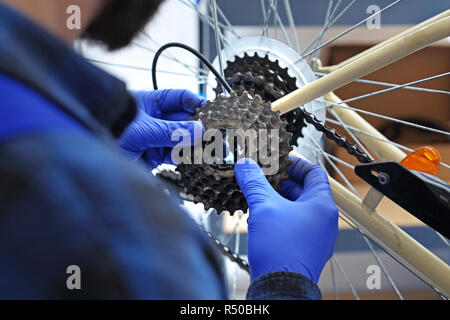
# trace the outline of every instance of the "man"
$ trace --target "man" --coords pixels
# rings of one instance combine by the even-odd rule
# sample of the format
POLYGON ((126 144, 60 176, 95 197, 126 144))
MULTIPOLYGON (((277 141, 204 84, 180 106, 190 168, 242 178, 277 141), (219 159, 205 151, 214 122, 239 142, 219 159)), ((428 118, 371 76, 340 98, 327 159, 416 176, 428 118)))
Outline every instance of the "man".
MULTIPOLYGON (((75 298, 200 299, 225 299, 227 295, 220 260, 214 247, 192 220, 159 188, 160 182, 147 171, 162 163, 170 161, 167 156, 174 143, 170 138, 173 131, 181 127, 192 133, 199 124, 185 120, 204 104, 203 99, 185 90, 169 90, 129 94, 122 82, 87 62, 70 48, 74 40, 83 37, 102 43, 112 50, 126 46, 148 21, 162 1, 138 0, 0 0, 0 282, 0 298, 29 298, 34 299, 75 298), (73 4, 79 5, 83 16, 81 30, 70 30, 66 27, 67 7, 73 4), (73 270, 81 272, 78 280, 71 277, 73 270)), ((326 175, 321 169, 299 159, 289 169, 290 179, 283 182, 282 195, 273 190, 254 162, 234 166, 236 177, 247 199, 250 209, 248 251, 252 283, 246 296, 250 299, 319 299, 320 292, 316 284, 323 268, 332 253, 337 232, 337 209, 333 202, 326 175)))

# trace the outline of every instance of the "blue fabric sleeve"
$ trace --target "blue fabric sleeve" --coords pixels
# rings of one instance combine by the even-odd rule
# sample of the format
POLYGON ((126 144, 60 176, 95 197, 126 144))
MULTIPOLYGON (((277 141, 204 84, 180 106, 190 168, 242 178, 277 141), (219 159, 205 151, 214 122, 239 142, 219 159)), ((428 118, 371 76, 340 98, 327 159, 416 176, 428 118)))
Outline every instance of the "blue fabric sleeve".
POLYGON ((17 81, 0 74, 0 299, 224 299, 226 295, 222 267, 216 250, 191 218, 178 207, 178 203, 164 193, 162 182, 143 168, 127 160, 113 144, 105 143, 44 97, 17 81), (81 290, 70 290, 67 286, 67 267, 75 264, 81 268, 81 290))
POLYGON ((300 274, 291 272, 273 272, 262 276, 253 281, 248 290, 247 295, 247 300, 318 300, 322 299, 320 290, 316 284, 308 278, 300 274))
POLYGON ((60 130, 69 131, 81 131, 85 130, 80 123, 75 120, 55 106, 46 98, 27 86, 16 80, 0 72, 0 142, 8 140, 10 138, 43 131, 56 131, 60 130))

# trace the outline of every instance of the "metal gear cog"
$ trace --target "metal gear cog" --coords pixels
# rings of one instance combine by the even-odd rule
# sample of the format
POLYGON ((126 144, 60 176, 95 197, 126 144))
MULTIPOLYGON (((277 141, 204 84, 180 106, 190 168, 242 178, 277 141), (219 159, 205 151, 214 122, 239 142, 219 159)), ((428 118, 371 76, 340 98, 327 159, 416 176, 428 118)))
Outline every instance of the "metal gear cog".
MULTIPOLYGON (((268 56, 260 57, 256 52, 252 57, 245 52, 243 57, 235 56, 233 61, 227 61, 227 66, 224 71, 226 80, 234 90, 240 93, 246 91, 253 96, 257 94, 265 101, 272 102, 297 89, 296 79, 290 76, 288 72, 288 68, 281 68, 278 61, 271 61, 268 56)), ((294 110, 281 117, 288 122, 287 131, 292 133, 291 145, 297 145, 297 141, 299 137, 303 137, 302 130, 306 126, 303 115, 300 111, 294 110)), ((222 88, 220 85, 215 88, 216 95, 222 93, 222 88)))
MULTIPOLYGON (((246 92, 240 94, 233 92, 229 97, 219 95, 213 102, 209 101, 205 107, 198 109, 195 115, 191 120, 201 121, 206 130, 211 129, 217 129, 223 132, 227 129, 255 129, 278 130, 279 135, 278 146, 278 169, 275 174, 266 176, 270 182, 277 190, 281 180, 287 178, 286 169, 290 163, 288 155, 291 149, 289 141, 291 140, 292 134, 286 131, 287 121, 280 118, 279 113, 272 111, 269 103, 263 101, 259 95, 251 96, 246 92)), ((206 210, 210 208, 215 208, 218 214, 226 210, 232 214, 238 210, 247 211, 248 207, 246 200, 234 177, 234 164, 215 165, 199 164, 180 164, 176 169, 180 174, 185 193, 193 195, 196 203, 200 202, 204 204, 206 210)), ((258 140, 258 150, 264 147, 268 149, 266 154, 273 155, 271 143, 261 144, 258 140)), ((258 157, 258 164, 263 168, 269 165, 260 162, 258 157)), ((245 146, 247 149, 249 141, 245 141, 245 146)))

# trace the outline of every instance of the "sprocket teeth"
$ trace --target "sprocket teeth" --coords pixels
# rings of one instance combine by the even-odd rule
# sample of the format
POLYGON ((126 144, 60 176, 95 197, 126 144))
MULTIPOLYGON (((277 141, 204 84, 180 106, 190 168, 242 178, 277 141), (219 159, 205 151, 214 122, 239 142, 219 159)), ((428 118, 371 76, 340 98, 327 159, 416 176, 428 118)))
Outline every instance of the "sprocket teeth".
MULTIPOLYGON (((208 103, 194 115, 193 120, 201 120, 206 130, 213 128, 223 130, 227 128, 242 129, 279 129, 279 144, 278 148, 279 165, 277 173, 268 177, 269 182, 277 189, 281 180, 287 177, 285 170, 290 162, 289 157, 291 133, 286 131, 286 121, 281 119, 278 113, 271 110, 270 103, 266 102, 258 95, 251 96, 244 90, 241 94, 234 92, 228 97, 221 96, 208 103)), ((181 180, 184 186, 184 192, 194 196, 194 202, 203 202, 205 209, 215 208, 219 214, 225 210, 232 214, 238 210, 247 211, 248 207, 246 200, 235 179, 232 164, 222 170, 216 167, 204 164, 197 165, 191 164, 180 164, 177 169, 181 176, 181 180)), ((260 144, 259 148, 265 147, 267 151, 274 151, 272 147, 267 144, 260 144)))
MULTIPOLYGON (((227 81, 233 89, 241 95, 246 90, 251 96, 259 95, 263 100, 272 102, 297 89, 296 83, 296 79, 289 75, 288 67, 281 68, 279 64, 279 60, 271 61, 267 53, 263 58, 255 52, 251 55, 246 53, 241 57, 236 55, 233 61, 227 61, 227 67, 225 70, 225 76, 227 81)), ((299 137, 303 137, 302 130, 306 125, 301 112, 295 110, 281 116, 289 122, 287 130, 292 133, 291 144, 296 145, 299 137)), ((222 91, 222 87, 219 86, 213 90, 218 94, 222 91)))

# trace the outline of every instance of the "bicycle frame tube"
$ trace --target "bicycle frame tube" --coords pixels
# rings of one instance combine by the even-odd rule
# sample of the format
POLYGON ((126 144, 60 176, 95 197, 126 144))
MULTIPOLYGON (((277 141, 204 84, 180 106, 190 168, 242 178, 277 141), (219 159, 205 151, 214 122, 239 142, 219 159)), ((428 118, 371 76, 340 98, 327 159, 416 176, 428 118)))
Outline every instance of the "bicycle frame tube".
POLYGON ((369 123, 356 112, 352 110, 346 109, 347 105, 343 103, 341 99, 333 93, 331 92, 324 96, 326 101, 336 104, 342 105, 344 108, 332 106, 330 109, 334 111, 341 119, 345 124, 365 132, 368 134, 366 134, 355 131, 354 133, 357 138, 368 147, 369 147, 374 154, 382 161, 395 161, 399 162, 405 158, 406 154, 393 144, 389 143, 387 138, 383 135, 369 123))
MULTIPOLYGON (((436 289, 439 293, 447 298, 450 298, 450 267, 435 255, 398 227, 385 218, 379 213, 366 207, 360 199, 334 179, 329 177, 330 186, 334 200, 339 208, 341 213, 347 217, 366 235, 373 240, 382 248, 395 259, 429 285, 436 289)), ((292 156, 302 157, 295 152, 291 152, 292 156)))
MULTIPOLYGON (((353 221, 360 227, 385 250, 401 263, 427 283, 435 288, 443 295, 448 298, 450 297, 450 270, 449 266, 407 234, 375 211, 369 209, 355 196, 336 181, 330 178, 330 184, 336 203, 346 214, 353 221)), ((332 106, 332 110, 336 112, 344 123, 368 133, 372 136, 356 132, 354 134, 383 161, 389 160, 400 161, 407 155, 397 147, 381 140, 388 140, 357 113, 352 110, 332 106)), ((325 95, 325 100, 335 104, 340 104, 344 106, 338 96, 331 92, 325 95)))
POLYGON ((383 47, 392 42, 407 36, 415 32, 421 28, 428 26, 437 21, 443 18, 450 16, 450 10, 447 10, 421 23, 410 28, 399 34, 376 45, 368 49, 363 52, 348 59, 336 65, 323 67, 319 67, 318 71, 324 73, 328 73, 333 72, 342 67, 370 53, 383 47))
POLYGON ((385 45, 373 50, 322 78, 310 83, 303 87, 294 91, 287 95, 272 103, 272 109, 283 114, 292 110, 349 83, 383 67, 419 50, 434 42, 450 36, 450 14, 447 13, 438 19, 417 29, 415 29, 403 36, 387 42, 385 45))
POLYGON ((389 254, 425 282, 436 289, 439 293, 447 298, 450 298, 450 267, 431 252, 402 230, 381 215, 377 211, 373 211, 365 206, 360 199, 353 194, 332 178, 329 178, 330 184, 334 199, 339 208, 368 236, 384 249, 389 254))

